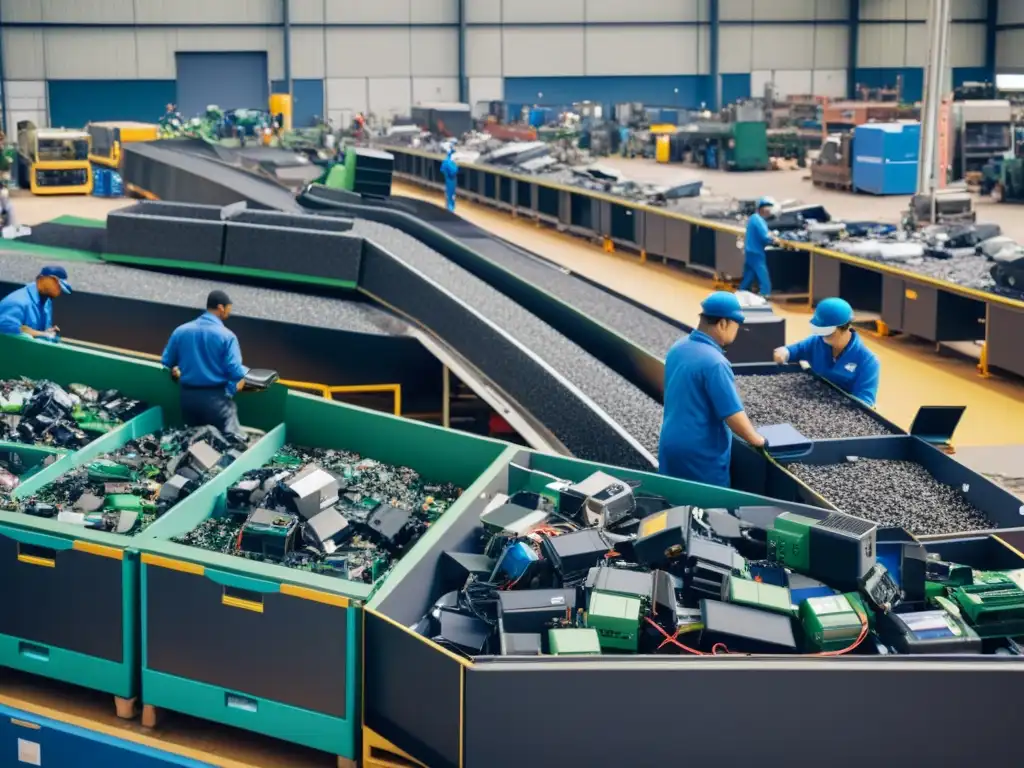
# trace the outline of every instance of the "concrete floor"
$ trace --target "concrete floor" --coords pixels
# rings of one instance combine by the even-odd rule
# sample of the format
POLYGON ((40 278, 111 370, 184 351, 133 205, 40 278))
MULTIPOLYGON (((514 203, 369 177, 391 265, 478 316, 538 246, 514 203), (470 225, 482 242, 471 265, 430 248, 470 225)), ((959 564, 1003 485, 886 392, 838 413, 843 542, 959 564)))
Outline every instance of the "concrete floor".
POLYGON ((104 220, 110 211, 133 205, 137 201, 126 198, 101 198, 86 196, 33 196, 30 191, 18 189, 11 192, 16 221, 21 225, 30 226, 52 220, 60 216, 67 215, 104 220))
MULTIPOLYGON (((816 188, 811 184, 808 169, 732 173, 693 167, 681 164, 659 164, 652 160, 612 157, 600 159, 599 164, 617 169, 635 181, 659 184, 675 184, 697 180, 703 181, 706 189, 715 194, 743 198, 766 195, 778 200, 798 200, 808 203, 821 203, 834 216, 851 220, 874 220, 898 224, 910 201, 910 196, 891 196, 883 197, 816 188)), ((1024 209, 1014 204, 997 204, 986 198, 976 198, 975 205, 979 221, 992 222, 1000 225, 1004 233, 1024 244, 1024 209)))

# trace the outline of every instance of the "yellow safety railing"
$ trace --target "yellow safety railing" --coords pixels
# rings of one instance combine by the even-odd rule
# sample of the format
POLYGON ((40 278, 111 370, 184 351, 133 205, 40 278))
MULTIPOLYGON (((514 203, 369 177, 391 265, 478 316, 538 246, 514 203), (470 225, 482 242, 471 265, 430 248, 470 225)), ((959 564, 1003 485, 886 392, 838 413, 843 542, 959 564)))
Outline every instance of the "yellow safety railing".
POLYGON ((311 391, 327 399, 333 399, 334 394, 366 394, 388 392, 393 395, 393 413, 397 416, 401 416, 402 404, 401 384, 388 384, 356 385, 330 386, 318 383, 287 380, 279 380, 280 383, 290 388, 311 391))

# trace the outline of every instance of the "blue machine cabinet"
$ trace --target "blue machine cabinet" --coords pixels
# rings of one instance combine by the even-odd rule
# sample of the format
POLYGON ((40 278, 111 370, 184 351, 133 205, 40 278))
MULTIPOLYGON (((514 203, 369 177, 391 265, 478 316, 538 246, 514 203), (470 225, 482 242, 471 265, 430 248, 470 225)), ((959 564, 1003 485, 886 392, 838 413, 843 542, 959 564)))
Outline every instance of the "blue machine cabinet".
POLYGON ((89 766, 116 766, 120 768, 167 768, 174 766, 185 768, 213 768, 214 764, 196 760, 149 746, 145 743, 121 739, 109 734, 27 712, 0 704, 0 765, 7 767, 41 766, 45 768, 75 768, 89 766))

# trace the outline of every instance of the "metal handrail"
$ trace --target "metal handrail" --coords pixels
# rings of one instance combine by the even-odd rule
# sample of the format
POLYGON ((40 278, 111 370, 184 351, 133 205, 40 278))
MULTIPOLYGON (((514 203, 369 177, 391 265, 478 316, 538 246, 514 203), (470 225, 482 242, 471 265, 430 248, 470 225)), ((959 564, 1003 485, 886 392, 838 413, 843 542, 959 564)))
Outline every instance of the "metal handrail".
POLYGON ((333 400, 333 394, 362 394, 382 392, 390 392, 393 396, 393 414, 401 417, 402 398, 401 391, 401 385, 396 383, 386 384, 352 385, 330 386, 318 383, 289 380, 279 380, 280 383, 290 388, 306 390, 311 390, 324 398, 333 400))

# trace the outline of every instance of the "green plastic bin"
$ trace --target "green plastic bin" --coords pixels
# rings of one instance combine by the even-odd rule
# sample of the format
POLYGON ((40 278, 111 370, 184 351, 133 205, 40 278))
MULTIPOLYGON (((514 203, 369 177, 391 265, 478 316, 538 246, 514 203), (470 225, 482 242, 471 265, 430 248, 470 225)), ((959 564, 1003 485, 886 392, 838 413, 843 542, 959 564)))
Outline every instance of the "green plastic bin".
POLYGON ((509 445, 296 393, 288 393, 285 424, 270 432, 229 468, 150 527, 137 541, 141 556, 142 697, 143 703, 242 728, 356 760, 360 727, 362 605, 380 584, 401 576, 408 560, 447 518, 454 516, 475 496, 479 481, 509 445), (465 489, 462 496, 395 569, 373 586, 178 544, 168 539, 184 534, 224 506, 228 489, 246 471, 266 464, 285 442, 305 446, 351 450, 389 464, 410 466, 431 480, 452 482, 465 489))

